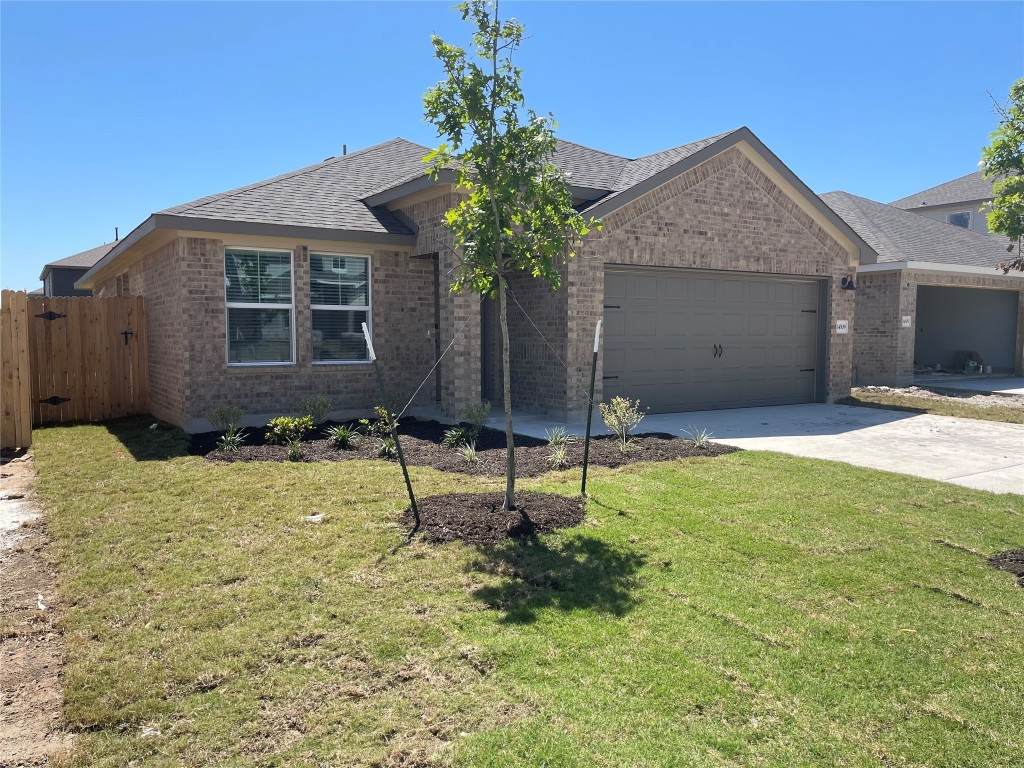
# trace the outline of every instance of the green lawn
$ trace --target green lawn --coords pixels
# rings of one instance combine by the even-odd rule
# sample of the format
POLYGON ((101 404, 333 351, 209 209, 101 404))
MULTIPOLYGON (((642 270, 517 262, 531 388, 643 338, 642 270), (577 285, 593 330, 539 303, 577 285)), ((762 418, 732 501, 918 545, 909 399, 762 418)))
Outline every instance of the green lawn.
MULTIPOLYGON (((65 721, 79 735, 72 765, 491 766, 1011 766, 1024 756, 1024 592, 1010 575, 990 569, 983 556, 1024 544, 1024 499, 847 466, 758 452, 593 472, 586 524, 541 540, 492 548, 407 546, 395 521, 405 497, 398 467, 387 463, 213 464, 180 454, 177 433, 124 424, 38 430, 34 449, 62 573, 67 648, 65 721), (326 515, 320 524, 303 520, 311 512, 326 515)), ((483 481, 416 468, 412 476, 419 493, 489 487, 483 481)), ((570 495, 578 489, 578 475, 567 471, 520 484, 570 495)))
MULTIPOLYGON (((1024 424, 1024 408, 1008 404, 1011 399, 998 395, 988 395, 985 406, 968 400, 948 399, 944 400, 908 395, 898 392, 874 390, 859 388, 853 394, 838 401, 840 404, 906 411, 964 418, 1024 424)), ((974 393, 973 398, 983 398, 982 393, 974 393)))

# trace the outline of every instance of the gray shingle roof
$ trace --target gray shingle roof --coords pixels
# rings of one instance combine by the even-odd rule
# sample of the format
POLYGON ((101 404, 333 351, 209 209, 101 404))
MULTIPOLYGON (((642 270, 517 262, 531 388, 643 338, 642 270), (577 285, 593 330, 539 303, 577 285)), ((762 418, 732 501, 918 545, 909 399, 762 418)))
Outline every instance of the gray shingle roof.
POLYGON ((892 206, 907 210, 916 208, 976 201, 991 198, 993 181, 982 178, 981 172, 977 171, 960 178, 947 182, 892 202, 892 206))
POLYGON ((1007 258, 1005 237, 977 233, 895 207, 840 191, 834 191, 820 196, 854 231, 876 251, 879 263, 913 261, 961 266, 991 268, 1007 258))
POLYGON ((111 242, 46 264, 47 267, 91 267, 110 251, 117 242, 111 242))
POLYGON ((360 200, 377 189, 404 180, 412 169, 424 169, 422 158, 430 149, 397 137, 390 141, 237 189, 209 196, 164 210, 158 213, 207 219, 253 222, 395 234, 412 234, 406 225, 386 209, 369 207, 360 200))
MULTIPOLYGON (((422 160, 430 148, 400 138, 236 189, 201 198, 157 213, 206 219, 312 227, 392 234, 412 234, 405 223, 385 208, 368 206, 363 199, 422 177, 427 169, 422 160)), ((607 192, 601 199, 606 200, 646 180, 677 162, 729 135, 732 131, 633 160, 559 139, 554 162, 570 175, 570 185, 607 192)))

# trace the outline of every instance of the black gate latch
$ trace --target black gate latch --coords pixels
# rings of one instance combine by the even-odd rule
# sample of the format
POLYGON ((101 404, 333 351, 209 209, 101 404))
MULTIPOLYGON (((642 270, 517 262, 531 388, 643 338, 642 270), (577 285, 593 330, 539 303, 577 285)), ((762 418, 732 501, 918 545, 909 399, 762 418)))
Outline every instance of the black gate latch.
POLYGON ((124 338, 126 347, 129 343, 129 340, 134 334, 130 328, 120 333, 124 338))

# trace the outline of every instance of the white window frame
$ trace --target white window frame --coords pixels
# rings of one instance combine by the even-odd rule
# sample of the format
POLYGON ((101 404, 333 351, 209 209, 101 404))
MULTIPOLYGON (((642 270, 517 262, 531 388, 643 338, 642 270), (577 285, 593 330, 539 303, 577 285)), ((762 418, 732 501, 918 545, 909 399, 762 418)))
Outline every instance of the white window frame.
POLYGON ((953 224, 950 220, 951 217, 966 214, 967 216, 967 225, 964 229, 970 230, 973 222, 972 212, 969 210, 965 210, 959 211, 948 212, 945 217, 946 223, 952 226, 960 226, 953 224))
POLYGON ((296 362, 295 282, 294 253, 288 250, 238 245, 226 245, 223 250, 222 264, 224 269, 225 331, 225 359, 228 367, 267 367, 294 366, 296 362), (232 302, 228 300, 227 293, 226 258, 230 250, 255 251, 263 253, 287 254, 289 258, 291 300, 289 304, 279 304, 243 302, 232 302), (230 351, 229 309, 288 309, 290 318, 290 361, 232 361, 230 351))
MULTIPOLYGON (((338 253, 322 251, 310 251, 309 255, 311 264, 314 257, 327 257, 333 260, 342 257, 366 259, 367 265, 366 275, 367 283, 367 305, 334 305, 310 304, 310 353, 313 365, 342 366, 367 365, 371 363, 368 356, 363 360, 316 360, 313 354, 312 312, 319 310, 335 310, 366 311, 367 325, 372 338, 373 328, 372 295, 372 258, 369 254, 355 253, 338 253)), ((312 296, 312 269, 310 269, 310 299, 312 296)))

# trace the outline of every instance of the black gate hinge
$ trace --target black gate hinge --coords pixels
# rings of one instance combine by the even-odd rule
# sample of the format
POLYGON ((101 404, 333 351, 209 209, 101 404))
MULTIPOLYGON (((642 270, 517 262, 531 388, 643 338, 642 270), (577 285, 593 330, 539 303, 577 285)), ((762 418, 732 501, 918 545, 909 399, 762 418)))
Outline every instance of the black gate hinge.
POLYGON ((68 402, 72 399, 54 395, 48 398, 43 399, 39 400, 39 404, 59 405, 65 402, 68 402))
POLYGON ((48 310, 48 311, 41 313, 35 315, 35 317, 50 321, 57 319, 66 317, 66 315, 52 311, 53 310, 48 310))

